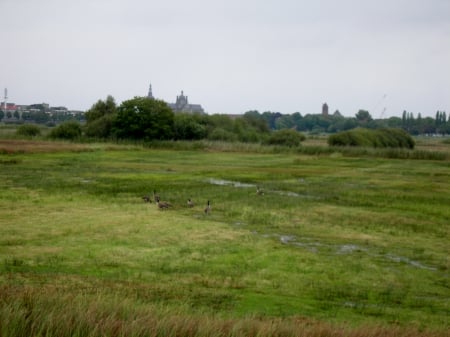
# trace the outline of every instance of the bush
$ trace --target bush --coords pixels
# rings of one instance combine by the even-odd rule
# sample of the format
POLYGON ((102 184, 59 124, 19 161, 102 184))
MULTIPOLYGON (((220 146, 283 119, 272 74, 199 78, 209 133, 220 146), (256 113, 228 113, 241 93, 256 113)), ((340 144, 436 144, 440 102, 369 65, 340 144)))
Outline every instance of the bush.
POLYGON ((86 136, 90 137, 101 138, 107 138, 111 136, 114 119, 115 115, 109 114, 101 117, 90 122, 86 124, 85 129, 86 136))
POLYGON ((37 136, 41 134, 41 130, 40 129, 37 125, 31 124, 24 124, 20 126, 19 126, 16 132, 16 135, 20 136, 33 137, 37 136))
POLYGON ((306 138, 303 134, 298 132, 298 131, 291 129, 281 129, 283 130, 274 131, 269 137, 267 141, 268 145, 282 145, 286 146, 293 147, 299 146, 301 142, 305 140, 306 138))
POLYGON ((408 133, 401 129, 391 128, 379 129, 375 130, 359 128, 341 132, 328 137, 328 144, 331 146, 359 146, 363 147, 386 148, 388 147, 393 148, 404 148, 413 149, 415 145, 414 141, 408 133))
POLYGON ((50 132, 49 136, 50 138, 59 139, 74 140, 80 138, 82 134, 82 130, 80 125, 78 122, 74 121, 68 121, 56 127, 50 132))
POLYGON ((225 141, 234 142, 238 140, 238 139, 237 135, 229 131, 225 130, 221 128, 214 128, 208 136, 208 139, 218 141, 225 141))
POLYGON ((195 115, 191 115, 180 113, 182 114, 176 114, 174 120, 174 124, 175 138, 185 140, 197 140, 202 139, 206 137, 207 131, 206 127, 198 122, 195 115))

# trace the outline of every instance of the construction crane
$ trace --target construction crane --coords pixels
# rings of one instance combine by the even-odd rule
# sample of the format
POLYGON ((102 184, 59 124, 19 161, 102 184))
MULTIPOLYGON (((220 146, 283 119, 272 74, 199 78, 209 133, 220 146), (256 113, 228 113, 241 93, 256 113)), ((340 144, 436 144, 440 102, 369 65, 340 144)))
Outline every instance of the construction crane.
MULTIPOLYGON (((387 95, 388 94, 384 94, 377 103, 374 108, 373 111, 378 111, 379 107, 383 102, 386 99, 387 95)), ((387 107, 384 107, 381 112, 379 118, 380 119, 382 119, 384 116, 385 111, 386 113, 387 107)))

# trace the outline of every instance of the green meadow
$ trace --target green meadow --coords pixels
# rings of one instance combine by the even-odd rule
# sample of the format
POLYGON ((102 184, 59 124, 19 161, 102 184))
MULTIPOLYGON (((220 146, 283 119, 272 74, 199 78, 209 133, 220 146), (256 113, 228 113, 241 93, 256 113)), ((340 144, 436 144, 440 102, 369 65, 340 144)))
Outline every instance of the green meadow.
MULTIPOLYGON (((450 175, 449 144, 439 143, 440 159, 394 159, 376 155, 348 155, 337 150, 314 154, 279 148, 266 150, 209 144, 162 148, 125 144, 80 144, 2 139, 0 145, 0 336, 447 336, 450 328, 450 175), (172 206, 165 211, 141 198, 146 195, 153 197, 153 190, 172 206), (203 211, 209 199, 212 209, 208 215, 203 211), (194 207, 187 207, 188 198, 194 201, 194 207), (257 186, 265 193, 256 194, 257 186)), ((436 151, 418 141, 418 151, 436 151)))

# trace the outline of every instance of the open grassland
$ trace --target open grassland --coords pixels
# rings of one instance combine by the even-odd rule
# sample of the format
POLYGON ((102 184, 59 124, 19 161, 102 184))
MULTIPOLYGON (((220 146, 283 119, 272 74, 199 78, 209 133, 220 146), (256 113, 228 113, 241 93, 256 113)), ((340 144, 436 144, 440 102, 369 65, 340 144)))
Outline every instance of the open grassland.
MULTIPOLYGON (((33 142, 10 144, 0 139, 0 149, 11 148, 18 151, 0 151, 0 336, 373 336, 448 336, 450 303, 449 259, 450 217, 450 160, 406 160, 366 157, 346 157, 339 153, 308 155, 290 152, 268 153, 218 151, 218 147, 194 151, 151 149, 135 146, 33 142), (173 206, 162 211, 153 203, 145 203, 141 197, 154 191, 173 206), (212 202, 211 214, 203 212, 207 199, 212 202), (186 207, 188 197, 195 202, 194 208, 186 207), (264 195, 256 195, 256 185, 264 191, 264 195)), ((449 153, 450 145, 439 144, 440 150, 449 153)))

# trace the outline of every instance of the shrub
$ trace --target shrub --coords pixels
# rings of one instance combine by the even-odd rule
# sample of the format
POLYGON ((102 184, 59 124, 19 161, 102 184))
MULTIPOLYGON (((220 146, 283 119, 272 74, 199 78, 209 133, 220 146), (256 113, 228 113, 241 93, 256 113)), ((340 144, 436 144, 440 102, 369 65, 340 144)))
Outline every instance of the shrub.
POLYGON ((41 134, 40 128, 36 125, 32 124, 24 124, 20 126, 19 126, 16 132, 16 135, 20 136, 33 137, 37 136, 41 134))
POLYGON ((415 145, 414 141, 408 133, 401 129, 389 128, 374 130, 370 129, 357 128, 355 129, 341 132, 328 137, 328 144, 331 146, 356 146, 382 148, 390 147, 391 148, 406 148, 413 149, 415 145))
POLYGON ((174 124, 175 138, 178 139, 191 140, 195 140, 202 139, 206 137, 207 131, 206 127, 198 122, 195 115, 181 114, 175 114, 174 124))
POLYGON ((79 123, 75 121, 68 121, 56 127, 50 132, 49 137, 52 138, 57 139, 61 139, 74 140, 81 137, 82 133, 82 131, 81 127, 79 123))
POLYGON ((283 130, 274 131, 269 137, 267 141, 268 145, 282 145, 286 146, 293 147, 299 146, 301 142, 305 140, 306 138, 303 134, 298 132, 298 131, 291 129, 281 129, 283 130))
POLYGON ((111 136, 114 119, 115 115, 109 114, 101 117, 90 122, 86 124, 85 129, 86 136, 90 137, 101 138, 107 138, 111 136))
POLYGON ((225 141, 234 142, 238 140, 238 139, 237 135, 229 131, 225 130, 221 128, 216 128, 208 135, 208 139, 212 140, 221 141, 225 141))

